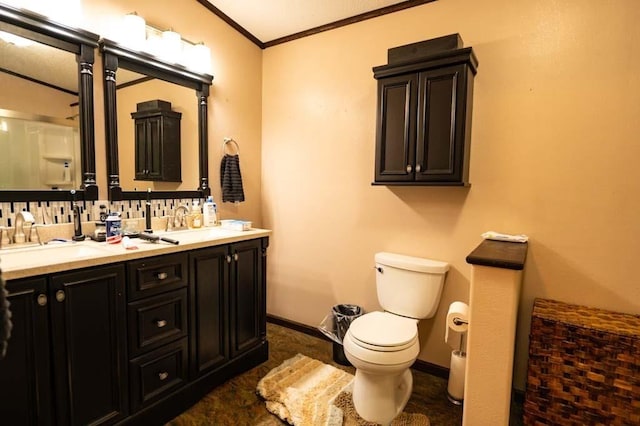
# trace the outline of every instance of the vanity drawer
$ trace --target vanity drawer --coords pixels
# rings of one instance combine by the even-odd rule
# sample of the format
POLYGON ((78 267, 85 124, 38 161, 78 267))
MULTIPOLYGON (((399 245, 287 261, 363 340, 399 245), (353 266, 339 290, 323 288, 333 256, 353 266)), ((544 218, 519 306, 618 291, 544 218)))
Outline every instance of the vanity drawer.
POLYGON ((187 286, 188 274, 187 253, 177 253, 129 262, 128 265, 128 300, 134 300, 187 286))
POLYGON ((188 376, 187 357, 187 337, 167 345, 157 350, 130 361, 131 407, 133 412, 157 400, 185 384, 188 376))
POLYGON ((129 342, 130 357, 134 357, 150 350, 154 349, 179 338, 187 336, 187 288, 182 289, 132 302, 128 304, 129 342))

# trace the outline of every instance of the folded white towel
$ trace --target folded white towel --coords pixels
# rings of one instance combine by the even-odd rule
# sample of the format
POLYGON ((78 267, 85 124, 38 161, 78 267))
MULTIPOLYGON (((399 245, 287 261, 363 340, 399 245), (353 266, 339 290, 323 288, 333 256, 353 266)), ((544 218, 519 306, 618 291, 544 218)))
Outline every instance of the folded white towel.
POLYGON ((524 243, 528 241, 528 237, 524 234, 514 235, 500 233, 493 231, 488 231, 480 235, 485 239, 500 241, 524 243))

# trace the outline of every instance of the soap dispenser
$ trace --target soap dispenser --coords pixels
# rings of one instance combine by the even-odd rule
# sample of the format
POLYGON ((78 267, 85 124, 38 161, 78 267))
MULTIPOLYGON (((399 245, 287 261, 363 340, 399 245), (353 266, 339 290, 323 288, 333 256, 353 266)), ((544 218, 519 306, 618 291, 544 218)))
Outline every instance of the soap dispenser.
POLYGON ((202 226, 202 215, 201 210, 199 205, 199 201, 196 200, 193 202, 191 215, 192 219, 192 227, 195 228, 201 228, 202 226))
POLYGON ((216 205, 214 201, 212 196, 208 196, 206 201, 203 206, 203 222, 204 226, 209 227, 217 225, 217 218, 216 205))

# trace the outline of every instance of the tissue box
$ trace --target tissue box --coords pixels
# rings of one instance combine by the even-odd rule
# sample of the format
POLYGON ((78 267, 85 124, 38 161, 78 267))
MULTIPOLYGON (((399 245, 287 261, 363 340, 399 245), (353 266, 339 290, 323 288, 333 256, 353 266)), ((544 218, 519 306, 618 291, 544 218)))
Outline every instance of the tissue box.
POLYGON ((232 230, 239 231, 246 231, 251 229, 252 221, 232 220, 222 220, 221 225, 222 229, 232 230))

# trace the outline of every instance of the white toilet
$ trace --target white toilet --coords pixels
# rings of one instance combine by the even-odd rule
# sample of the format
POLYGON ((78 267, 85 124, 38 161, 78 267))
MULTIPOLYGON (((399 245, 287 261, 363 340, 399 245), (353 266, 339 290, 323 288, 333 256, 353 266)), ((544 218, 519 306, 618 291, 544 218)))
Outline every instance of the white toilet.
POLYGON ((377 296, 384 312, 371 312, 357 318, 351 323, 343 341, 345 355, 356 369, 353 391, 353 401, 356 411, 365 420, 387 425, 402 412, 411 394, 413 382, 410 367, 416 359, 420 351, 417 322, 421 319, 433 317, 437 310, 449 264, 445 262, 382 252, 375 255, 377 296))

